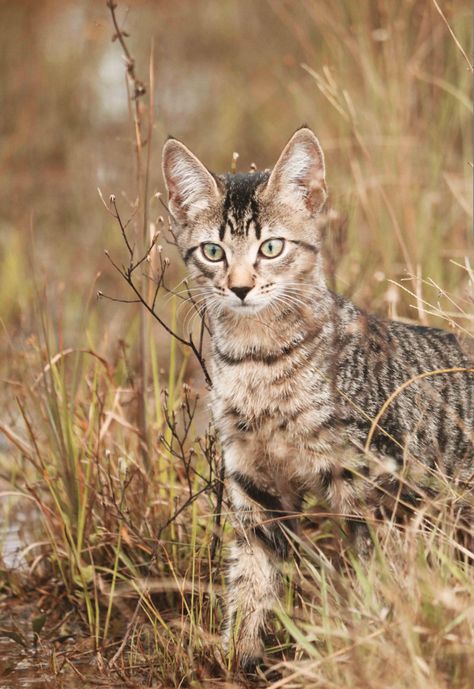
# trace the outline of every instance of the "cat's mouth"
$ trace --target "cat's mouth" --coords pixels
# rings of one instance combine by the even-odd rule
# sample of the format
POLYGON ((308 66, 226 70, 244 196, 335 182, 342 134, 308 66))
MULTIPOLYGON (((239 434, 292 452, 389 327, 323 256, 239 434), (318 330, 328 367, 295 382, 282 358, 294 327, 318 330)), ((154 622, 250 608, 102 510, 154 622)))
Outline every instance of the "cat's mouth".
POLYGON ((228 307, 230 310, 239 315, 251 315, 256 313, 260 311, 266 307, 269 304, 265 303, 251 303, 241 302, 237 304, 229 304, 228 307))

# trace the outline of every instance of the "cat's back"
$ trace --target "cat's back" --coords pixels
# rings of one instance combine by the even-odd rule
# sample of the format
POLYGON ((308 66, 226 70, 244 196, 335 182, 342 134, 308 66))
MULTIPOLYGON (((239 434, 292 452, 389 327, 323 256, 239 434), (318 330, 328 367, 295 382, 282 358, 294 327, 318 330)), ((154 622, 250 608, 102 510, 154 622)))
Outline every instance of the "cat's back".
POLYGON ((459 461, 472 468, 474 464, 474 371, 471 356, 455 335, 441 329, 384 320, 367 314, 350 304, 342 304, 339 355, 336 376, 336 386, 342 399, 338 410, 350 423, 361 443, 365 441, 375 420, 379 417, 377 429, 374 433, 371 448, 385 454, 402 458, 407 447, 414 456, 426 463, 443 462, 450 473, 459 461))

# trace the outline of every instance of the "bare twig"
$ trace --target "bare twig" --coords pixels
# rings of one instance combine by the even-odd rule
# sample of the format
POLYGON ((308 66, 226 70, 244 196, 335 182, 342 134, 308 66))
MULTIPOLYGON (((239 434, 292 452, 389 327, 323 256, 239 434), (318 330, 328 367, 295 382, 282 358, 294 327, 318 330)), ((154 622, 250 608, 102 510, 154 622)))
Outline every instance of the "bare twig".
MULTIPOLYGON (((107 0, 106 4, 110 12, 115 32, 113 38, 120 44, 126 64, 130 119, 134 134, 137 195, 130 217, 126 222, 113 193, 107 205, 99 189, 99 194, 104 205, 118 225, 127 254, 127 265, 119 265, 106 250, 106 255, 111 264, 132 291, 133 297, 129 299, 109 296, 99 291, 98 296, 120 303, 139 304, 143 307, 140 318, 140 380, 137 392, 139 399, 137 426, 142 437, 144 468, 150 467, 145 393, 148 376, 147 327, 145 317, 147 311, 166 333, 181 345, 191 350, 199 363, 208 387, 213 386, 203 353, 205 332, 210 332, 205 319, 205 313, 201 313, 188 287, 188 299, 201 318, 198 341, 194 342, 192 334, 182 335, 172 326, 167 323, 157 309, 158 299, 161 290, 174 294, 165 284, 166 272, 170 264, 168 258, 163 256, 161 246, 156 246, 161 231, 150 230, 154 237, 149 240, 149 177, 151 149, 150 145, 153 129, 153 95, 154 90, 153 49, 150 54, 149 73, 149 99, 146 123, 146 134, 143 138, 143 114, 139 101, 146 92, 143 82, 137 78, 134 59, 127 45, 127 34, 120 26, 116 16, 117 4, 114 0, 107 0), (139 211, 142 233, 136 233, 137 241, 131 241, 128 228, 139 211), (151 266, 151 271, 140 268, 147 264, 151 266), (148 146, 146 154, 142 155, 144 146, 148 146)), ((183 429, 178 432, 175 414, 165 410, 165 421, 171 432, 171 440, 167 440, 167 452, 179 459, 190 496, 161 527, 160 533, 170 524, 200 495, 208 491, 214 491, 216 498, 215 525, 211 547, 212 557, 216 554, 220 530, 220 513, 222 508, 224 468, 222 463, 217 479, 216 454, 215 449, 206 447, 205 455, 209 464, 209 478, 201 477, 206 483, 201 490, 195 492, 190 472, 198 473, 191 464, 193 453, 185 448, 195 412, 185 393, 183 412, 183 429)), ((171 242, 164 236, 164 241, 176 245, 176 240, 170 226, 171 242)), ((159 202, 170 212, 159 195, 159 202)))
MULTIPOLYGON (((147 259, 155 245, 157 237, 155 237, 148 248, 147 248, 143 257, 134 263, 130 262, 127 268, 120 268, 111 257, 107 250, 105 254, 112 265, 127 283, 134 292, 136 299, 130 300, 132 304, 138 302, 142 304, 145 308, 166 331, 170 335, 183 345, 190 348, 196 357, 200 365, 205 377, 206 382, 210 388, 212 383, 202 352, 202 334, 200 338, 199 346, 196 346, 192 338, 192 334, 186 339, 173 330, 161 317, 156 310, 156 303, 158 292, 163 283, 165 272, 169 264, 166 260, 161 263, 161 267, 160 274, 157 281, 156 290, 151 301, 142 292, 140 288, 135 282, 134 275, 137 268, 147 259)), ((126 238, 126 231, 127 223, 123 222, 115 201, 115 197, 111 197, 111 201, 114 211, 114 216, 118 223, 125 243, 127 247, 130 259, 132 259, 133 251, 126 238)), ((105 298, 110 298, 102 293, 99 294, 105 298)), ((123 300, 113 299, 115 301, 125 301, 123 300)))

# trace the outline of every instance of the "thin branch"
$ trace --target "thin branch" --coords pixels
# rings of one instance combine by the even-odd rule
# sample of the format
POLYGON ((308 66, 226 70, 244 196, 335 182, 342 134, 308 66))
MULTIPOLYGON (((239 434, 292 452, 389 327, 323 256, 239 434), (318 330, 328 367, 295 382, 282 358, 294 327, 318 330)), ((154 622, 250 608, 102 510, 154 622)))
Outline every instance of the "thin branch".
MULTIPOLYGON (((186 340, 168 326, 156 312, 155 307, 159 289, 162 283, 167 264, 160 255, 160 264, 161 272, 151 305, 136 286, 133 280, 133 273, 147 258, 155 245, 158 238, 158 232, 155 236, 149 247, 143 256, 135 263, 132 262, 133 256, 133 250, 129 243, 126 232, 126 228, 128 224, 123 222, 117 207, 115 195, 110 195, 110 202, 114 210, 114 215, 120 227, 121 233, 128 250, 130 258, 130 263, 128 269, 120 269, 112 259, 108 251, 104 252, 114 267, 126 281, 135 293, 137 298, 136 300, 130 300, 129 303, 133 303, 140 302, 168 333, 184 345, 191 348, 199 362, 204 374, 207 385, 212 387, 212 381, 202 353, 202 334, 200 338, 199 348, 194 344, 191 333, 188 340, 186 340)), ((195 309, 196 305, 191 295, 189 295, 195 309)), ((122 301, 118 299, 115 301, 122 301)))
MULTIPOLYGON (((134 139, 137 191, 137 203, 128 222, 124 221, 118 208, 115 195, 111 195, 107 205, 99 189, 99 195, 104 206, 117 222, 128 254, 128 266, 119 266, 107 251, 105 253, 111 264, 132 291, 134 298, 126 299, 111 297, 99 291, 97 295, 120 303, 134 304, 139 302, 167 334, 192 351, 202 369, 207 386, 212 388, 212 381, 203 355, 205 331, 211 332, 189 289, 188 294, 193 307, 201 318, 198 345, 194 343, 192 333, 182 336, 162 318, 157 309, 158 298, 162 288, 170 293, 175 293, 165 285, 165 275, 169 265, 169 259, 162 256, 161 247, 156 248, 160 231, 156 232, 150 242, 148 238, 149 210, 149 179, 151 148, 150 144, 153 132, 153 91, 154 81, 152 48, 149 64, 149 96, 147 121, 143 121, 141 104, 137 101, 146 93, 145 85, 136 77, 135 61, 127 45, 128 34, 119 26, 116 13, 117 7, 115 0, 107 0, 106 5, 110 11, 115 33, 113 37, 120 44, 126 64, 126 85, 131 126, 134 130, 134 139), (142 238, 137 237, 136 246, 128 239, 127 228, 138 211, 141 215, 142 238), (147 274, 147 270, 136 270, 150 261, 152 276, 147 274), (135 250, 138 246, 140 258, 135 258, 135 250), (149 150, 142 151, 146 144, 149 150)), ((215 491, 217 508, 211 550, 215 554, 220 536, 220 514, 223 503, 223 492, 224 466, 217 467, 214 435, 209 437, 205 453, 209 466, 209 478, 201 477, 206 483, 203 489, 194 494, 190 472, 198 473, 192 465, 193 453, 185 449, 197 407, 190 405, 188 398, 185 394, 182 418, 184 432, 178 432, 176 414, 165 413, 165 421, 171 433, 167 449, 171 456, 178 458, 182 464, 189 491, 189 500, 177 510, 161 528, 160 533, 186 509, 198 496, 207 491, 215 491)), ((142 310, 140 334, 141 339, 142 385, 140 392, 144 399, 137 427, 142 429, 143 440, 147 441, 146 418, 144 411, 147 354, 144 345, 144 313, 142 310)), ((177 246, 171 223, 169 223, 170 240, 163 234, 164 242, 177 246)), ((159 203, 166 209, 168 216, 172 217, 170 210, 159 194, 159 203)), ((148 454, 144 457, 146 468, 148 461, 148 454)))
POLYGON ((112 194, 110 197, 110 202, 113 207, 115 212, 114 215, 119 224, 124 241, 129 252, 131 262, 133 259, 133 249, 130 244, 126 232, 126 228, 129 224, 128 222, 124 225, 121 219, 121 217, 117 208, 115 195, 112 194))
POLYGON ((131 80, 133 81, 135 87, 134 94, 135 100, 146 93, 145 85, 136 77, 135 70, 135 61, 130 53, 126 44, 125 38, 129 35, 119 27, 116 15, 117 3, 113 0, 107 0, 106 4, 110 11, 113 23, 115 29, 115 33, 112 40, 118 40, 121 46, 127 62, 127 71, 131 80))
POLYGON ((125 303, 141 303, 139 299, 123 299, 117 298, 107 295, 100 290, 98 290, 97 293, 97 297, 99 298, 103 298, 114 302, 125 303))

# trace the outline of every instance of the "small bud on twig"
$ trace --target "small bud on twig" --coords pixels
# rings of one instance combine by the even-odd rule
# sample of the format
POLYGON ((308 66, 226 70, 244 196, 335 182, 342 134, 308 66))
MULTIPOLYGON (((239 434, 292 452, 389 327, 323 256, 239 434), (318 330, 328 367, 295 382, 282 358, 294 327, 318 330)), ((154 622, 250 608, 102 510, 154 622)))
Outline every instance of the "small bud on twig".
POLYGON ((233 173, 235 173, 237 169, 237 163, 239 156, 238 152, 233 152, 232 156, 231 171, 233 173))

